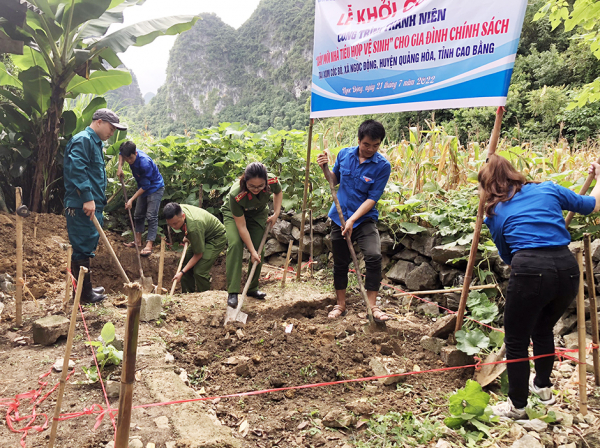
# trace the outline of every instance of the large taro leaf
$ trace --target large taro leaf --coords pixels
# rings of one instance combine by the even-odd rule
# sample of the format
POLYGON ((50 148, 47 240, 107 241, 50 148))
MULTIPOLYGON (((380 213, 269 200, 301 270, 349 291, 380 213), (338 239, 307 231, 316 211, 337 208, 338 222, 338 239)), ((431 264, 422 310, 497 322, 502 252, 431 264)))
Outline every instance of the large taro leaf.
POLYGON ((121 29, 105 37, 90 45, 91 49, 110 48, 117 53, 123 52, 131 46, 143 46, 153 41, 158 37, 164 35, 175 35, 188 30, 195 24, 199 17, 190 15, 179 15, 144 21, 121 29))
POLYGON ((92 94, 101 95, 111 90, 114 90, 122 86, 131 84, 132 80, 131 74, 127 71, 121 70, 111 70, 103 71, 99 70, 92 73, 88 80, 78 75, 73 78, 66 89, 68 97, 75 97, 79 94, 92 94))
POLYGON ((471 331, 460 330, 456 332, 457 348, 465 353, 469 355, 475 355, 482 349, 489 348, 490 340, 480 329, 475 329, 471 331))

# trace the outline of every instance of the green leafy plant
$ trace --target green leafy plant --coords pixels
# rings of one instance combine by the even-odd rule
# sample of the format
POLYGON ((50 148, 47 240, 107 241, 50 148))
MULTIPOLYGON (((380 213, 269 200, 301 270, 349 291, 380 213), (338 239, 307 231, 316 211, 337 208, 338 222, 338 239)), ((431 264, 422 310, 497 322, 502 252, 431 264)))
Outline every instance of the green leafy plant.
POLYGON ((369 420, 366 435, 365 433, 366 440, 357 440, 354 445, 359 448, 424 446, 433 440, 440 438, 443 434, 442 426, 440 422, 431 420, 427 417, 417 417, 411 412, 400 413, 396 412, 388 412, 387 414, 374 416, 369 420))
MULTIPOLYGON (((85 341, 86 344, 96 348, 96 358, 99 363, 100 373, 107 364, 114 365, 119 365, 123 359, 123 352, 117 349, 112 345, 109 344, 115 339, 115 328, 113 322, 107 322, 103 327, 101 334, 101 341, 85 341)), ((95 366, 88 369, 84 368, 84 370, 90 381, 98 381, 98 373, 95 366)))
POLYGON ((308 364, 307 366, 303 367, 300 369, 300 373, 303 377, 310 378, 311 378, 317 375, 317 371, 314 366, 311 365, 313 364, 308 364))

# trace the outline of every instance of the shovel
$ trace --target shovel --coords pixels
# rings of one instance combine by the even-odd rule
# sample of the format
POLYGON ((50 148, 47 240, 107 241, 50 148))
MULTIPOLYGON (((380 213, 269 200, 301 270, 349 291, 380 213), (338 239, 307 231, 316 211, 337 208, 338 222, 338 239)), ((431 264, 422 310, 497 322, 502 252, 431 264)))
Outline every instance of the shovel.
MULTIPOLYGON (((145 277, 143 271, 142 264, 137 241, 135 233, 135 228, 131 212, 131 209, 128 209, 129 218, 132 230, 134 237, 134 241, 139 267, 140 274, 140 278, 138 282, 141 284, 143 292, 150 293, 154 290, 151 277, 145 277)), ((123 178, 121 175, 120 180, 122 187, 125 202, 126 204, 128 200, 126 188, 123 178)))
POLYGON ((106 246, 113 259, 113 260, 118 268, 121 275, 125 283, 130 283, 130 281, 126 274, 115 253, 105 234, 96 217, 94 213, 92 216, 92 220, 103 242, 106 246))
MULTIPOLYGON (((346 233, 345 238, 355 267, 355 271, 357 276, 357 280, 361 294, 363 297, 367 310, 369 322, 369 330, 374 331, 388 331, 385 322, 376 322, 373 317, 371 307, 369 303, 367 294, 362 282, 361 276, 359 270, 359 266, 357 258, 350 236, 346 233)), ((335 189, 335 184, 329 174, 329 170, 326 163, 322 167, 323 172, 330 186, 330 190, 340 219, 341 228, 344 228, 346 223, 343 214, 335 189)))
MULTIPOLYGON (((181 271, 183 264, 184 259, 187 251, 188 244, 187 241, 184 245, 183 251, 178 265, 177 274, 181 271)), ((175 280, 172 285, 170 292, 171 297, 173 295, 176 287, 177 281, 175 280)))
MULTIPOLYGON (((245 324, 247 320, 248 315, 240 311, 242 307, 245 299, 251 282, 257 267, 258 263, 255 261, 248 276, 241 298, 239 299, 237 308, 234 309, 228 306, 226 315, 224 323, 224 327, 229 322, 234 320, 245 324)), ((265 244, 271 226, 272 225, 268 224, 265 229, 264 233, 257 252, 260 254, 265 244)))
MULTIPOLYGON (((491 364, 482 366, 481 369, 475 372, 474 379, 476 381, 483 387, 488 385, 503 373, 506 369, 506 363, 500 364, 491 364)), ((497 362, 503 360, 506 355, 506 346, 504 343, 498 352, 492 353, 483 361, 484 364, 497 362)))

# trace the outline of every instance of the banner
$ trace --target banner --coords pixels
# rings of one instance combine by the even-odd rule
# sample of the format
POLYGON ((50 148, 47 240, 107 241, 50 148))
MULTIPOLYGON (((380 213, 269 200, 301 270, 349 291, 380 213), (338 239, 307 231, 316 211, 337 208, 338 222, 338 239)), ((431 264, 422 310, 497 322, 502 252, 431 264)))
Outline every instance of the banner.
POLYGON ((408 111, 483 106, 505 106, 509 86, 528 0, 316 0, 314 46, 311 98, 311 118, 408 111))

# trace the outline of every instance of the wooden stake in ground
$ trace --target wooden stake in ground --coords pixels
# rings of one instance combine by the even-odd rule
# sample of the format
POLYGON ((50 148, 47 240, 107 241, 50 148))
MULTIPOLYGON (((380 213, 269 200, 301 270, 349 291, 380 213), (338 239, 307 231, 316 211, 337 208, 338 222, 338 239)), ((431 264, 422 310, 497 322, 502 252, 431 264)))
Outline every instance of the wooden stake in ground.
POLYGON ((306 210, 307 198, 310 174, 310 163, 312 142, 312 138, 314 119, 311 118, 309 127, 307 151, 304 187, 302 208, 302 212, 300 232, 299 240, 298 259, 298 266, 296 274, 296 281, 300 280, 302 263, 304 231, 305 226, 306 210))
MULTIPOLYGON (((586 180, 582 186, 579 193, 581 195, 585 195, 595 178, 595 173, 590 173, 592 174, 589 174, 586 180)), ((574 212, 568 212, 567 216, 565 219, 565 226, 568 228, 572 219, 574 216, 574 212)), ((596 162, 600 164, 600 157, 596 162)))
POLYGON ((162 287, 164 268, 164 261, 166 241, 164 237, 161 237, 161 246, 160 251, 159 266, 157 286, 157 292, 158 294, 162 294, 162 287))
POLYGON ((81 267, 78 276, 77 287, 71 315, 71 317, 62 370, 59 389, 53 417, 49 443, 47 448, 53 448, 56 437, 58 424, 64 391, 69 368, 69 361, 72 349, 77 315, 85 275, 88 271, 86 267, 81 267))
POLYGON ((115 448, 127 448, 129 441, 129 434, 131 418, 133 389, 135 378, 135 366, 137 351, 139 322, 139 318, 141 306, 142 292, 141 286, 137 283, 128 283, 125 287, 128 297, 128 311, 125 332, 124 359, 122 372, 117 423, 117 430, 115 440, 115 448))
MULTIPOLYGON (((16 278, 23 278, 23 218, 16 213, 16 261, 17 267, 16 278)), ((23 285, 17 282, 15 295, 16 307, 16 326, 20 327, 22 324, 22 307, 23 285)), ((15 188, 16 202, 16 211, 22 204, 22 190, 19 186, 15 188)))
MULTIPOLYGON (((477 253, 483 219, 484 201, 484 196, 480 194, 476 223, 474 231, 468 263, 466 270, 457 317, 455 332, 460 330, 463 324, 466 305, 476 257, 477 253)), ((498 107, 496 114, 495 124, 491 136, 488 151, 488 157, 494 154, 498 144, 504 111, 504 107, 498 107)))
POLYGON ((67 257, 67 267, 65 283, 65 295, 63 301, 63 308, 66 314, 67 303, 68 304, 71 294, 72 283, 71 278, 71 269, 72 263, 71 265, 72 259, 71 261, 73 250, 71 245, 66 245, 67 257))
POLYGON ((284 266, 284 269, 281 286, 283 290, 285 287, 288 271, 288 269, 290 261, 293 244, 293 239, 291 239, 288 245, 288 249, 284 266))
MULTIPOLYGON (((393 294, 394 297, 415 296, 437 294, 441 294, 451 292, 457 292, 462 291, 462 287, 458 288, 454 288, 434 290, 407 292, 393 294)), ((498 288, 498 284, 490 284, 486 285, 469 286, 469 290, 477 290, 498 288)))
POLYGON ((92 215, 92 220, 102 240, 114 261, 125 283, 129 283, 130 282, 112 247, 106 236, 95 215, 92 215))
POLYGON ((579 376, 580 413, 585 416, 587 413, 587 395, 586 372, 586 339, 585 316, 584 287, 584 280, 582 254, 580 248, 575 248, 575 255, 580 271, 580 278, 579 289, 577 297, 577 328, 578 332, 579 376))
MULTIPOLYGON (((187 241, 184 245, 183 251, 178 265, 177 272, 178 274, 182 269, 183 263, 187 250, 188 245, 187 241)), ((177 282, 175 281, 174 280, 170 291, 170 292, 171 297, 174 293, 176 286, 177 282)))
POLYGON ((591 239, 590 234, 586 233, 584 236, 584 248, 586 273, 588 288, 591 327, 592 331, 592 339, 594 346, 592 353, 595 382, 596 386, 600 386, 600 370, 599 351, 598 347, 599 343, 598 313, 596 312, 597 308, 596 294, 591 249, 591 239))
POLYGON ((36 214, 34 221, 34 227, 33 238, 36 239, 37 239, 37 226, 39 215, 36 214))

